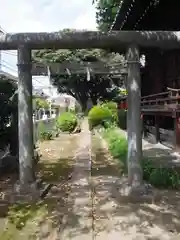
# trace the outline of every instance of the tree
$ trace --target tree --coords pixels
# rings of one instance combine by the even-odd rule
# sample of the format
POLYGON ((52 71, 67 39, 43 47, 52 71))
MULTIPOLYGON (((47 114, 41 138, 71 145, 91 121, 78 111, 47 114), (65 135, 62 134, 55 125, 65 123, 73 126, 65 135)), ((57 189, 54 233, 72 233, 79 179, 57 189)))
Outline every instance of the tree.
POLYGON ((12 81, 5 76, 0 76, 0 114, 0 129, 1 133, 0 142, 0 146, 3 150, 9 143, 10 145, 10 149, 11 155, 17 155, 18 149, 18 112, 17 93, 16 95, 17 89, 17 84, 13 81, 12 81))
MULTIPOLYGON (((85 109, 87 100, 90 96, 94 105, 99 98, 106 99, 113 99, 117 94, 116 83, 112 79, 110 74, 105 75, 101 75, 91 74, 91 77, 89 81, 87 81, 87 76, 86 72, 83 74, 75 74, 69 75, 67 74, 63 76, 55 75, 52 76, 52 82, 57 88, 60 93, 66 93, 74 97, 81 105, 83 109, 85 109)), ((123 63, 124 59, 121 55, 113 53, 107 53, 106 51, 97 49, 80 49, 70 50, 64 49, 62 50, 42 50, 33 52, 33 61, 38 62, 42 62, 48 64, 49 62, 53 62, 60 63, 66 61, 72 63, 95 62, 100 61, 106 63, 111 63, 113 64, 118 62, 123 63)))
POLYGON ((8 123, 10 122, 11 116, 14 111, 14 109, 17 110, 17 98, 14 97, 12 100, 13 95, 17 89, 17 85, 16 84, 5 77, 4 76, 0 76, 0 113, 1 111, 0 118, 0 130, 1 130, 5 129, 8 123))
POLYGON ((45 110, 49 109, 49 104, 47 100, 40 98, 36 97, 38 98, 34 98, 33 101, 33 106, 35 109, 33 110, 45 109, 45 110))
POLYGON ((96 19, 98 26, 99 30, 104 31, 108 31, 110 28, 113 22, 118 11, 119 6, 123 0, 121 2, 118 0, 93 0, 93 4, 97 5, 96 6, 96 19))
POLYGON ((75 75, 71 76, 64 76, 64 78, 60 78, 59 76, 54 76, 53 78, 53 82, 57 87, 59 92, 64 93, 70 94, 72 96, 79 102, 83 110, 85 110, 88 98, 92 98, 91 99, 94 105, 95 104, 99 98, 107 99, 107 100, 115 98, 117 92, 113 89, 112 88, 111 82, 108 78, 108 77, 101 76, 97 76, 95 75, 91 77, 90 81, 87 81, 85 75, 75 75))

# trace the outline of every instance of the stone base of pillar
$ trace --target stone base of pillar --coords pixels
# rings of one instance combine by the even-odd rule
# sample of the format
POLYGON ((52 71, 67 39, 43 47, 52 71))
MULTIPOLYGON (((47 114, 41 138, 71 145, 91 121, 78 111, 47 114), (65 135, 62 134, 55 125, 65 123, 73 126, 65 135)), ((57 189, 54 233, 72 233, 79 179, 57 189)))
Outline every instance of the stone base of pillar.
POLYGON ((38 201, 40 199, 41 193, 41 189, 38 183, 36 181, 34 182, 29 184, 25 184, 23 185, 18 182, 14 185, 13 193, 10 201, 14 203, 21 202, 19 203, 26 202, 30 203, 28 202, 38 201))
POLYGON ((136 203, 140 203, 142 202, 151 203, 149 204, 159 201, 159 198, 158 193, 150 184, 144 183, 142 185, 135 187, 131 186, 128 181, 128 178, 124 177, 116 182, 116 188, 114 194, 115 196, 113 197, 119 198, 120 202, 121 201, 136 203))
POLYGON ((1 200, 1 204, 4 201, 7 205, 12 204, 19 204, 23 203, 25 204, 29 204, 37 202, 41 200, 48 194, 51 189, 53 185, 52 184, 48 184, 44 182, 40 179, 39 178, 36 182, 22 186, 19 182, 15 183, 15 184, 13 187, 13 189, 7 191, 3 196, 1 200))

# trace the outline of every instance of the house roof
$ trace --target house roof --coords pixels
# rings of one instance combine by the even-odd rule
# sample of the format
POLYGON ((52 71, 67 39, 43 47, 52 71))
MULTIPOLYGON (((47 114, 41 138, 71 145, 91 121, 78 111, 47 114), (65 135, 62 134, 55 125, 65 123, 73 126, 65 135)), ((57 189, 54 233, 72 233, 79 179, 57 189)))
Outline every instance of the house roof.
POLYGON ((18 82, 18 78, 15 76, 11 75, 11 74, 6 72, 2 70, 0 70, 0 75, 1 77, 5 77, 5 78, 10 80, 14 82, 18 82))

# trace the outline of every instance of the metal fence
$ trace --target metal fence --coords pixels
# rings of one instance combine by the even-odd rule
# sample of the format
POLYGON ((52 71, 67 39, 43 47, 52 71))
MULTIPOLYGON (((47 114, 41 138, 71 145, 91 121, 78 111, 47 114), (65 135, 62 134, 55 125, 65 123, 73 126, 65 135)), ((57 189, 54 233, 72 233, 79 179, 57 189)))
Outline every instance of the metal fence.
POLYGON ((50 118, 45 120, 40 119, 42 120, 37 120, 34 122, 33 129, 34 133, 33 131, 34 135, 34 143, 36 143, 40 138, 40 136, 41 132, 46 131, 53 131, 51 132, 55 131, 55 126, 56 118, 50 118))

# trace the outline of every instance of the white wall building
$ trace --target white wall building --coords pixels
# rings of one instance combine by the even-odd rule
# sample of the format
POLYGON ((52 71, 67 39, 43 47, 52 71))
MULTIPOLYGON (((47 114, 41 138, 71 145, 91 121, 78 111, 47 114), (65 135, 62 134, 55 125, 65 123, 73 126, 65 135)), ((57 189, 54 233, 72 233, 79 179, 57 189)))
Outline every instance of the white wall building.
POLYGON ((58 105, 63 108, 68 107, 70 109, 74 109, 75 107, 76 99, 73 97, 69 95, 65 94, 58 94, 57 96, 51 97, 52 104, 58 105))

